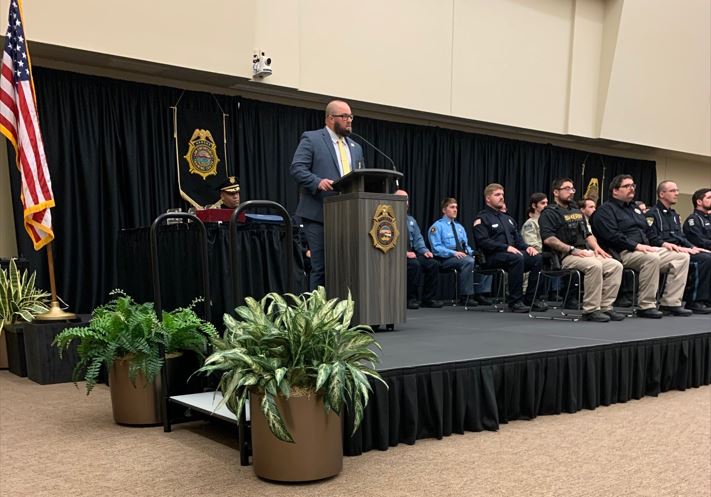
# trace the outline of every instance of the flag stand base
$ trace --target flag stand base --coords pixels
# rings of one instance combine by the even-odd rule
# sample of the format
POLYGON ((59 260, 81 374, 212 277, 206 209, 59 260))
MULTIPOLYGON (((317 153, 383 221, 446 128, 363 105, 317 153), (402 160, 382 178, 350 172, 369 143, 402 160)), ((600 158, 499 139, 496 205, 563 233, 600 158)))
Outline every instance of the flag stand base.
POLYGON ((76 314, 65 311, 61 309, 57 300, 52 300, 50 308, 46 313, 35 316, 35 320, 50 321, 72 320, 76 318, 76 314))

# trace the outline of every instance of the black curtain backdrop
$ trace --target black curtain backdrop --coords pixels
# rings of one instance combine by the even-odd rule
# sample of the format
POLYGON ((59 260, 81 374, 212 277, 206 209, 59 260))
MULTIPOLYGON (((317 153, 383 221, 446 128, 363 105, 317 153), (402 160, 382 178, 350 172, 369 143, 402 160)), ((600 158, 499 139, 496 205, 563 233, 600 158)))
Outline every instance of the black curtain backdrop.
MULTIPOLYGON (((40 68, 34 70, 39 114, 57 207, 52 210, 56 237, 54 245, 58 293, 77 312, 87 312, 107 299, 108 292, 118 284, 117 243, 119 230, 149 225, 156 216, 173 207, 189 207, 179 197, 170 107, 177 101, 183 90, 40 68)), ((586 182, 593 176, 601 178, 603 164, 607 181, 620 172, 632 174, 639 185, 638 196, 648 201, 654 198, 656 173, 655 162, 600 155, 548 145, 461 132, 357 117, 353 128, 391 156, 405 176, 403 187, 411 193, 410 209, 424 231, 439 215, 439 203, 445 196, 455 196, 460 202, 460 221, 469 228, 477 211, 483 207, 482 191, 490 181, 504 184, 509 212, 522 223, 529 195, 536 191, 549 192, 553 177, 570 176, 581 187, 582 162, 586 160, 586 182)), ((230 117, 228 154, 241 183, 242 200, 263 199, 278 201, 293 213, 298 199, 298 188, 288 175, 288 168, 302 131, 323 127, 324 112, 233 97, 217 96, 221 106, 230 117)), ((35 253, 23 229, 19 199, 19 178, 10 148, 12 192, 19 253, 38 271, 38 285, 48 289, 46 253, 35 253)), ((210 94, 186 91, 190 108, 213 110, 216 103, 210 94)), ((389 163, 364 144, 367 167, 389 168, 389 163)))

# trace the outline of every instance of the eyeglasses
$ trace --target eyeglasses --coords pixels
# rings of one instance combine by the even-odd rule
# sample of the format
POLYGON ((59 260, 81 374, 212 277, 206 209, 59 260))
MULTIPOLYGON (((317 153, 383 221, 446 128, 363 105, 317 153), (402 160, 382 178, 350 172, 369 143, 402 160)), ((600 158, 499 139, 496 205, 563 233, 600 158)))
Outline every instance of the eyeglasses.
POLYGON ((636 184, 633 183, 631 184, 620 185, 619 188, 625 188, 636 189, 636 184))
POLYGON ((340 118, 344 120, 351 121, 354 119, 354 115, 350 114, 341 114, 337 115, 330 115, 335 118, 340 118))
POLYGON ((572 193, 576 193, 576 189, 573 187, 562 187, 564 188, 559 188, 559 190, 563 190, 570 191, 572 193))

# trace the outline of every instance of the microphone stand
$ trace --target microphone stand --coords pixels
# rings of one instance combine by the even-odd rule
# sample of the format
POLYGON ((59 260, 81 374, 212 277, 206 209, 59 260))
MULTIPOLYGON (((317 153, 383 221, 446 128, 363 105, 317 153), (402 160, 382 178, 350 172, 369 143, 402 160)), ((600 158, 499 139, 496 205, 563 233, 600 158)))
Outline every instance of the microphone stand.
MULTIPOLYGON (((392 170, 396 172, 399 172, 393 160, 386 154, 376 146, 372 143, 360 135, 352 131, 350 134, 358 138, 364 142, 384 157, 390 162, 392 170)), ((396 185, 399 189, 399 182, 396 178, 396 185)))

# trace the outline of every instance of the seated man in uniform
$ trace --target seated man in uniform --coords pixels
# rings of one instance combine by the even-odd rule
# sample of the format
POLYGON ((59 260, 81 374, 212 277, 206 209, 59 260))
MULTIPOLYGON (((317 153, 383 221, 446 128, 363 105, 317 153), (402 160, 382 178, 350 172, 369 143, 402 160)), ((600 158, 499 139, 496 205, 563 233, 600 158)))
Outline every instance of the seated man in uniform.
POLYGON ((660 183, 657 188, 658 201, 655 205, 646 211, 645 216, 649 225, 663 241, 671 243, 675 251, 688 253, 690 257, 690 267, 685 295, 686 308, 697 314, 711 314, 711 308, 707 307, 704 302, 711 300, 711 254, 708 250, 694 246, 684 235, 679 215, 672 207, 678 202, 679 190, 675 182, 666 180, 660 183))
POLYGON ((205 206, 205 209, 234 209, 238 207, 240 203, 240 187, 234 176, 231 176, 219 185, 219 188, 220 199, 216 203, 205 206))
MULTIPOLYGON (((421 306, 435 308, 442 307, 442 303, 435 299, 439 266, 432 252, 427 249, 418 224, 412 216, 408 215, 407 220, 408 237, 407 258, 407 309, 417 309, 421 306), (422 287, 422 300, 419 299, 420 287, 422 287)), ((399 189, 394 194, 408 197, 406 190, 399 189)))
POLYGON ((584 215, 574 204, 575 189, 572 180, 564 178, 554 180, 552 187, 554 202, 541 212, 539 220, 542 241, 545 247, 558 253, 562 260, 561 264, 563 268, 572 268, 581 271, 585 278, 585 288, 583 296, 583 320, 596 322, 621 321, 625 316, 614 311, 612 306, 620 286, 623 268, 621 263, 613 258, 599 246, 594 236, 589 230, 584 215))
POLYGON ((691 315, 692 311, 685 309, 681 305, 689 267, 689 254, 676 251, 673 244, 663 241, 647 223, 643 213, 633 202, 636 188, 632 175, 622 174, 612 178, 609 187, 612 198, 598 208, 593 219, 593 231, 603 250, 617 252, 623 265, 639 272, 639 304, 638 317, 653 318, 661 318, 665 312, 679 317, 691 315), (660 300, 660 308, 656 309, 656 297, 662 272, 667 273, 667 284, 660 300))
POLYGON ((429 231, 430 246, 434 255, 439 259, 442 269, 456 269, 458 273, 458 280, 460 300, 465 304, 469 302, 473 292, 473 273, 475 262, 472 256, 473 252, 468 243, 468 238, 464 227, 456 221, 458 210, 457 200, 453 198, 445 198, 441 205, 442 217, 432 225, 429 231))
POLYGON ((508 273, 509 295, 508 303, 511 312, 528 312, 530 304, 537 313, 547 310, 547 305, 541 301, 531 302, 542 263, 542 257, 536 249, 525 243, 520 234, 516 223, 511 216, 501 211, 504 201, 504 189, 502 185, 494 183, 487 186, 484 191, 486 205, 484 209, 477 214, 474 223, 474 237, 476 246, 483 251, 486 261, 486 267, 502 268, 508 273), (525 299, 523 293, 523 276, 525 272, 529 272, 529 280, 525 299))
POLYGON ((704 249, 711 250, 711 188, 703 188, 696 191, 692 196, 692 203, 694 211, 686 218, 683 227, 683 231, 689 241, 696 246, 704 249))

